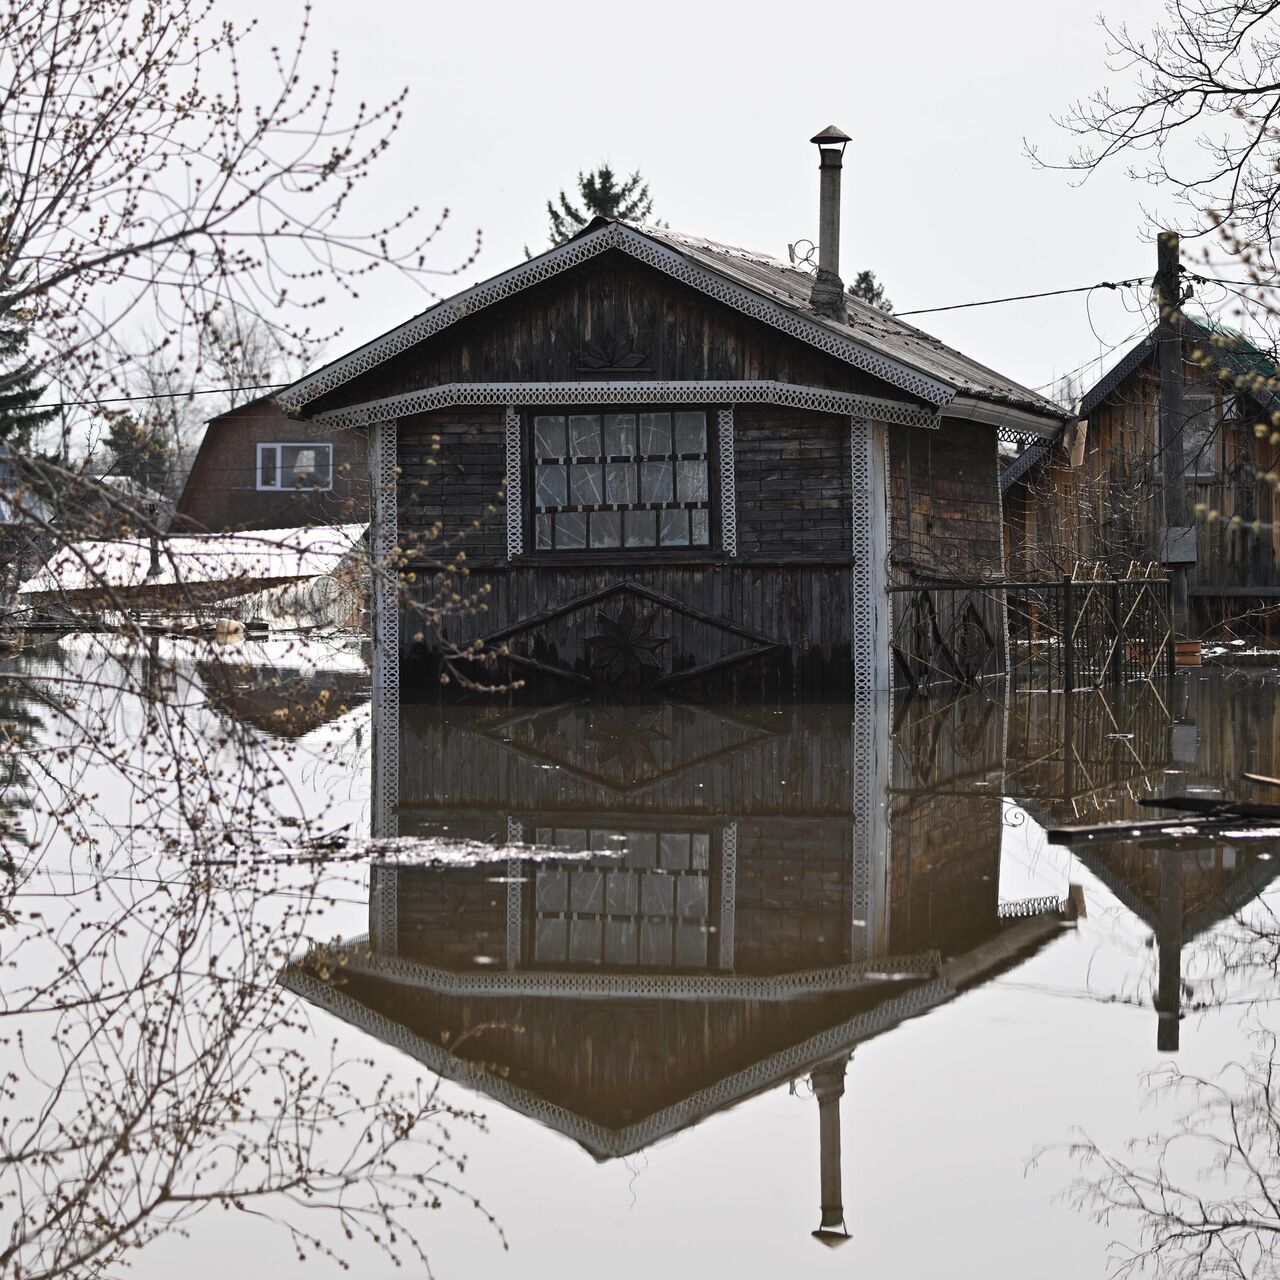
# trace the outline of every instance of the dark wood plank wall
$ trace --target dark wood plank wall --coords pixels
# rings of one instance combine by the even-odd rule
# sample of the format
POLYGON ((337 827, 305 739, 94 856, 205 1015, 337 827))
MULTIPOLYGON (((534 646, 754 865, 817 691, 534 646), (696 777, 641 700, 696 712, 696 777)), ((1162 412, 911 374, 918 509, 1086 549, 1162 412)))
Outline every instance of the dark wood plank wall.
POLYGON ((677 380, 759 379, 886 394, 885 384, 818 350, 731 309, 615 251, 459 321, 430 340, 401 353, 314 402, 307 414, 445 383, 638 379, 677 380), (636 364, 599 368, 596 353, 636 364))
MULTIPOLYGON (((1157 556, 1160 510, 1155 498, 1160 478, 1152 472, 1157 436, 1157 375, 1149 363, 1136 369, 1090 417, 1083 466, 1071 470, 1064 452, 1056 451, 1046 463, 1037 465, 1006 496, 1006 529, 1010 572, 1049 578, 1070 572, 1077 560, 1103 560, 1122 568, 1129 560, 1150 561, 1157 556)), ((1242 421, 1222 423, 1214 447, 1217 476, 1187 478, 1187 497, 1194 519, 1197 508, 1197 563, 1188 580, 1195 596, 1193 624, 1200 628, 1249 610, 1280 590, 1280 532, 1273 524, 1275 506, 1268 474, 1273 474, 1279 457, 1267 434, 1260 439, 1253 433, 1254 418, 1246 416, 1242 421), (1265 594, 1249 600, 1251 588, 1265 594)), ((1219 419, 1223 416, 1223 385, 1196 364, 1188 353, 1184 368, 1186 395, 1214 397, 1219 419)))
MULTIPOLYGON (((724 661, 764 643, 783 651, 756 657, 682 687, 696 696, 839 696, 849 690, 851 617, 851 487, 848 419, 798 410, 746 405, 738 415, 735 449, 739 555, 731 560, 715 550, 704 558, 656 564, 628 554, 554 558, 530 556, 514 564, 506 560, 505 456, 500 412, 480 409, 442 411, 409 419, 400 425, 400 537, 416 579, 409 592, 423 608, 458 597, 440 629, 446 642, 459 647, 528 621, 617 583, 627 583, 657 594, 671 603, 655 603, 664 677, 724 661), (447 572, 432 572, 431 563, 452 562, 460 551, 466 558, 447 572)), ((566 667, 584 679, 590 678, 589 637, 598 631, 598 611, 615 606, 593 603, 508 640, 511 649, 544 666, 566 667)), ((410 609, 403 618, 404 686, 407 696, 429 696, 439 686, 433 636, 421 613, 410 609)), ((576 686, 523 667, 501 673, 530 680, 522 696, 563 696, 576 686)))

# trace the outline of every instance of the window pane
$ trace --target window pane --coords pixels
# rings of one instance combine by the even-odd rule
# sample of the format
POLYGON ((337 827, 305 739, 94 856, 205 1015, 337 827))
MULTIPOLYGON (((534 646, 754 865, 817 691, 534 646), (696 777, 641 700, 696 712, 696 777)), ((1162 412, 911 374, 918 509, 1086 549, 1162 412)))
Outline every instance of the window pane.
POLYGON ((621 527, 622 515, 618 512, 597 511, 590 513, 590 543, 591 547, 614 548, 621 546, 621 527))
POLYGON ((540 962, 551 962, 562 961, 565 955, 567 927, 565 919, 538 919, 535 938, 535 959, 540 962))
POLYGON ((539 912, 548 913, 565 911, 567 903, 567 873, 564 869, 548 868, 539 868, 535 878, 535 896, 536 906, 539 912))
POLYGON ((640 501, 645 503, 654 502, 672 502, 672 468, 670 463, 662 462, 646 462, 641 464, 640 501))
POLYGON ((575 913, 589 913, 598 914, 603 913, 604 871, 597 869, 575 871, 572 876, 571 899, 571 910, 575 913))
POLYGON ((666 412, 659 413, 639 413, 639 427, 640 453, 646 455, 663 455, 671 453, 671 414, 666 412))
POLYGON ((673 914, 674 904, 674 877, 660 872, 651 872, 643 874, 641 893, 641 913, 650 916, 669 916, 673 914))
POLYGON ((260 453, 260 483, 266 487, 277 487, 278 483, 277 474, 277 461, 276 450, 273 446, 262 449, 260 453))
POLYGON ((662 835, 660 841, 660 851, 661 865, 665 868, 676 870, 687 870, 689 866, 690 848, 690 836, 685 833, 668 833, 662 835))
POLYGON ((627 965, 634 964, 636 959, 636 929, 633 921, 607 921, 605 929, 605 957, 606 963, 617 965, 627 965))
POLYGON ((709 546, 709 513, 705 510, 695 510, 690 512, 691 526, 691 544, 698 546, 709 546))
POLYGON ((555 516, 556 542, 556 549, 583 549, 586 544, 586 513, 563 513, 555 516))
POLYGON ((689 513, 684 510, 666 510, 661 513, 661 522, 660 543, 665 546, 689 546, 689 513))
POLYGON ((705 502, 707 498, 707 474, 705 461, 681 461, 676 464, 676 497, 679 502, 705 502))
POLYGON ((567 505, 567 489, 566 468, 562 465, 543 465, 536 466, 536 505, 543 507, 567 505))
POLYGON ((568 420, 570 453, 574 457, 598 457, 600 453, 600 419, 598 415, 571 415, 568 420))
POLYGON ((535 519, 536 546, 537 550, 552 550, 552 517, 548 515, 538 514, 535 519))
POLYGON ((626 864, 631 867, 655 867, 657 863, 657 836, 651 832, 634 832, 627 832, 626 850, 627 848, 626 864))
POLYGON ((645 964, 663 965, 671 963, 671 925, 665 921, 652 922, 644 921, 641 926, 640 935, 640 963, 645 964))
POLYGON ((571 926, 569 960, 580 963, 599 963, 601 959, 602 926, 600 921, 596 919, 574 920, 571 926))
POLYGON ((606 501, 611 503, 632 504, 637 500, 637 468, 634 463, 608 464, 606 471, 606 501))
POLYGON ((603 501, 602 486, 602 466, 597 464, 575 464, 570 469, 570 485, 573 505, 582 505, 589 506, 598 505, 603 501))
POLYGON ((627 871, 611 873, 608 878, 607 899, 607 909, 610 914, 632 915, 636 914, 638 897, 635 873, 627 871))
POLYGON ((535 416, 534 421, 534 435, 535 457, 540 458, 552 457, 558 458, 566 456, 566 439, 565 420, 563 416, 535 416))
POLYGON ((705 453, 707 449, 706 440, 706 427, 705 414, 701 412, 680 412, 675 415, 675 452, 684 454, 691 453, 705 453))
POLYGON ((330 445, 319 446, 283 445, 279 447, 281 478, 281 487, 296 488, 324 488, 329 486, 329 471, 330 445))
POLYGON ((677 877, 676 914, 686 918, 705 918, 708 904, 707 881, 703 876, 688 875, 677 877))
POLYGON ((656 545, 656 511, 626 511, 625 516, 625 545, 631 547, 656 545))
POLYGON ((636 450, 636 414, 605 414, 604 419, 604 451, 606 455, 634 457, 636 450))
POLYGON ((695 869, 705 869, 709 868, 710 838, 707 833, 697 833, 692 836, 692 864, 695 869))
POLYGON ((707 935, 705 926, 700 923, 682 922, 676 925, 675 956, 675 963, 681 967, 705 967, 707 960, 707 935))

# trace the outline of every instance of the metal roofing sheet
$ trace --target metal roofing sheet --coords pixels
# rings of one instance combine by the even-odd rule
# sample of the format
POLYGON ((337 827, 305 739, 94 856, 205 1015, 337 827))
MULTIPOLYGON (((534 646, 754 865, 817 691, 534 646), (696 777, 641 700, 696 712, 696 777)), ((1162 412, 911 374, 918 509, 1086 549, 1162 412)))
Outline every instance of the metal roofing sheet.
POLYGON ((960 392, 1064 420, 1071 415, 1064 408, 948 346, 939 339, 852 296, 847 296, 849 320, 845 325, 812 311, 810 300, 813 276, 771 256, 660 227, 627 223, 636 230, 712 270, 873 349, 953 385, 960 392))

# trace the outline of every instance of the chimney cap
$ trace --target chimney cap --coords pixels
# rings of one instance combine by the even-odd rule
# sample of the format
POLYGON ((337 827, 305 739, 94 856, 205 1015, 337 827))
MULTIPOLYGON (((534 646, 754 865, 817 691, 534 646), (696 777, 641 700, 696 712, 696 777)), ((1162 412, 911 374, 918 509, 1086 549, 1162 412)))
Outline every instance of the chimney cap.
POLYGON ((838 143, 842 144, 851 141, 851 137, 834 125, 830 125, 810 139, 811 143, 821 145, 830 145, 838 143))

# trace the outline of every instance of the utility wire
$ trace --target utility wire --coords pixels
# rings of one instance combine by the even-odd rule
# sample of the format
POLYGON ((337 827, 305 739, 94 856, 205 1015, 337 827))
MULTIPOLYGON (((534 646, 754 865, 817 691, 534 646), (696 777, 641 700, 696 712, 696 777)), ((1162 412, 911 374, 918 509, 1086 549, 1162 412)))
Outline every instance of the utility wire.
MULTIPOLYGON (((178 391, 116 396, 89 400, 60 400, 40 403, 29 407, 33 409, 83 407, 93 407, 109 404, 186 398, 199 395, 279 390, 289 383, 265 383, 228 387, 200 388, 178 391)), ((1151 277, 1142 276, 1114 281, 1102 281, 1091 285, 947 305, 892 313, 892 318, 929 314, 1028 300, 1090 292, 1100 288, 1114 290, 1136 284, 1146 283, 1151 277)))
POLYGON ((1116 289, 1136 284, 1147 283, 1152 277, 1146 275, 1117 281, 1102 281, 1091 285, 977 301, 967 302, 936 307, 896 312, 892 313, 894 318, 942 312, 997 304, 1015 301, 1028 300, 1079 293, 1087 293, 1099 288, 1116 289))
POLYGON ((75 407, 94 407, 105 404, 187 398, 198 395, 221 394, 265 390, 278 390, 291 384, 287 383, 270 383, 226 387, 222 386, 177 391, 115 396, 88 400, 63 400, 41 403, 27 407, 33 409, 75 407))

